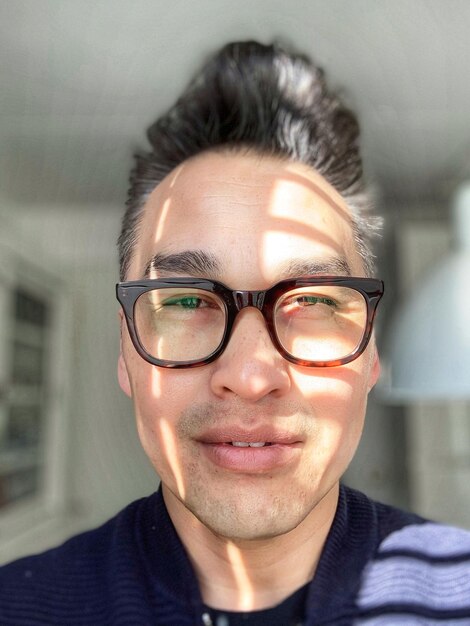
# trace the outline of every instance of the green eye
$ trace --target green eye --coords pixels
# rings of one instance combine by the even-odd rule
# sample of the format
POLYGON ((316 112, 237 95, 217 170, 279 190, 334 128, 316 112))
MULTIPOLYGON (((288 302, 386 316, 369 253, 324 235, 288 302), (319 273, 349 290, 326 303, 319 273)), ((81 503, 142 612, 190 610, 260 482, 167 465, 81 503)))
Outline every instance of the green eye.
POLYGON ((335 307, 337 306, 336 302, 330 298, 326 297, 316 296, 301 296, 296 299, 297 303, 301 306, 309 306, 317 304, 324 304, 328 306, 335 307))
POLYGON ((175 306, 180 307, 184 309, 196 309, 200 307, 204 303, 200 298, 193 296, 187 296, 185 297, 177 297, 168 299, 164 302, 164 306, 175 306))

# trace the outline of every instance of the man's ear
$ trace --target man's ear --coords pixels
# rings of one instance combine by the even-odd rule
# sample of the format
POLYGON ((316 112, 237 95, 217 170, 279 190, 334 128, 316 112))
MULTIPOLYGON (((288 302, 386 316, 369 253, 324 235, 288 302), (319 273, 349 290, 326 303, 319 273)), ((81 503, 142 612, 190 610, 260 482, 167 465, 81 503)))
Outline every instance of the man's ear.
POLYGON ((118 378, 119 384, 124 393, 130 397, 132 397, 130 383, 126 365, 124 359, 121 348, 118 360, 118 368, 117 370, 118 374, 118 378))
POLYGON ((370 392, 377 382, 380 375, 381 369, 380 361, 376 345, 374 342, 373 352, 371 356, 372 361, 370 375, 369 380, 368 391, 370 392))
POLYGON ((123 339, 122 341, 123 325, 124 322, 123 317, 122 310, 119 311, 121 333, 120 342, 120 353, 119 353, 117 369, 118 381, 121 388, 127 396, 132 397, 131 387, 127 367, 124 359, 123 352, 123 339))

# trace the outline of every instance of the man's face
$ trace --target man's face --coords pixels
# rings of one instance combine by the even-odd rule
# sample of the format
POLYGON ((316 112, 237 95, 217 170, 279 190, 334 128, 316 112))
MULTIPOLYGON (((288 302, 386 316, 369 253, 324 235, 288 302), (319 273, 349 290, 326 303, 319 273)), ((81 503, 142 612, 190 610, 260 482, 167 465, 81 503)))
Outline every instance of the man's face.
MULTIPOLYGON (((227 348, 217 360, 202 367, 178 370, 158 368, 144 361, 134 350, 124 323, 122 327, 122 351, 118 368, 121 387, 133 398, 140 441, 162 481, 166 503, 190 511, 211 530, 229 539, 249 539, 278 536, 295 528, 337 484, 355 452, 362 429, 368 393, 377 380, 379 365, 373 340, 362 356, 343 367, 310 368, 289 364, 274 348, 260 311, 246 307, 238 316, 227 348), (226 455, 223 450, 233 441, 278 442, 278 452, 265 448, 231 447, 226 455)), ((255 155, 206 153, 190 160, 168 175, 149 197, 127 280, 141 279, 155 254, 166 255, 166 265, 150 272, 150 277, 195 275, 218 280, 232 289, 263 290, 284 278, 287 266, 308 264, 325 273, 346 273, 336 268, 348 267, 352 276, 364 276, 361 261, 354 244, 349 211, 340 195, 316 172, 304 166, 255 155), (170 255, 200 250, 214 259, 218 265, 198 270, 170 255)))

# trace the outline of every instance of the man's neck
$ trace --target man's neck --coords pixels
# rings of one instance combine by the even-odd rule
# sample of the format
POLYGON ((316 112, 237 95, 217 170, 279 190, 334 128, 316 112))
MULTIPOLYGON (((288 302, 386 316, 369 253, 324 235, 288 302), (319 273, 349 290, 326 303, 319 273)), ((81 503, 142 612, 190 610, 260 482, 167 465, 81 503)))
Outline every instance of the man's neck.
POLYGON ((255 540, 231 540, 217 535, 200 522, 164 485, 163 494, 168 511, 178 534, 186 549, 198 579, 203 600, 208 606, 229 611, 252 611, 275 606, 313 578, 325 542, 333 520, 338 501, 339 485, 335 485, 298 526, 289 532, 274 538, 255 540))

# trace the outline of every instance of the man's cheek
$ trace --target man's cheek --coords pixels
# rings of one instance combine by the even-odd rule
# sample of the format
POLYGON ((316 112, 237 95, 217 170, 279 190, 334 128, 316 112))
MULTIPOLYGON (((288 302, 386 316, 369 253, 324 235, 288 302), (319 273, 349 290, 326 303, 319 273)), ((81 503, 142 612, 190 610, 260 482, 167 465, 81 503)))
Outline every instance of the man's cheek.
POLYGON ((343 365, 341 368, 310 369, 304 368, 304 370, 296 369, 291 372, 291 378, 295 387, 307 402, 311 401, 314 406, 317 401, 332 399, 330 401, 344 401, 351 397, 354 387, 354 381, 357 377, 357 373, 353 369, 343 365))
POLYGON ((163 396, 165 392, 163 384, 162 369, 155 366, 149 365, 151 366, 146 368, 146 378, 148 382, 147 384, 148 388, 148 392, 154 400, 158 400, 163 396))

